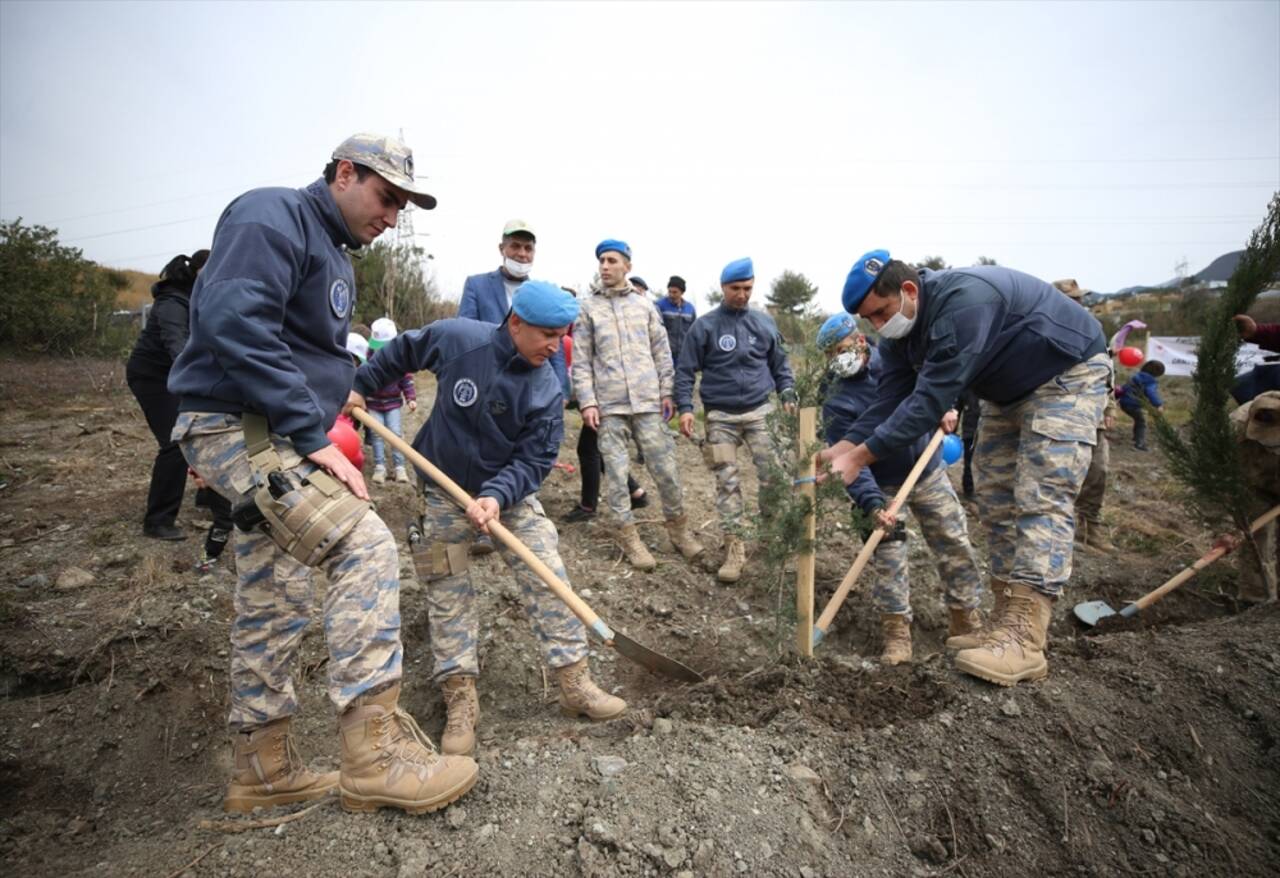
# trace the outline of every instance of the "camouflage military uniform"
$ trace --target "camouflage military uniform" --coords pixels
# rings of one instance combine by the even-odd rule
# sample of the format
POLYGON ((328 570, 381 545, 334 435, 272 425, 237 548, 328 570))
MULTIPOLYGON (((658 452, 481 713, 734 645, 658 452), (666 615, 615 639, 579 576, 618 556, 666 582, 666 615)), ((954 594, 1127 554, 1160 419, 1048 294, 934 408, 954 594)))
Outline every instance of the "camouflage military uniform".
MULTIPOLYGON (((1280 391, 1265 392, 1236 410, 1230 418, 1236 427, 1240 461, 1247 482, 1253 489, 1254 496, 1247 506, 1253 518, 1280 503, 1280 391)), ((1274 519, 1253 536, 1254 547, 1247 544, 1238 547, 1240 576, 1238 594, 1243 601, 1260 602, 1276 600, 1280 583, 1278 525, 1274 519)))
MULTIPOLYGON (((1106 428, 1099 428, 1090 465, 1076 502, 1076 510, 1088 526, 1101 526, 1102 511, 1110 463, 1110 454, 1108 437, 1106 428)), ((1117 407, 1113 395, 1108 388, 1105 416, 1114 418, 1117 407)))
POLYGON ((975 460, 980 518, 988 529, 991 578, 1029 587, 1051 597, 1058 596, 1070 575, 1075 525, 1075 502, 1088 469, 1106 403, 1111 364, 1105 352, 1073 367, 1037 388, 1031 395, 1006 407, 983 400, 975 460))
MULTIPOLYGON (((418 578, 426 585, 430 612, 430 637, 434 660, 433 678, 438 682, 452 675, 479 676, 478 652, 479 622, 475 607, 475 592, 470 569, 452 573, 446 547, 450 545, 463 549, 478 533, 460 508, 437 490, 428 486, 423 492, 422 550, 414 555, 418 578)), ((499 550, 518 583, 528 616, 548 667, 555 669, 572 665, 588 656, 585 627, 523 561, 503 546, 499 550)), ((563 581, 569 581, 558 551, 558 535, 536 496, 531 494, 500 514, 500 521, 563 581)))
MULTIPOLYGON (((313 613, 312 572, 282 551, 264 533, 237 534, 234 554, 238 580, 234 599, 235 617, 231 631, 230 726, 244 730, 290 716, 299 710, 289 669, 313 613)), ((402 652, 400 633, 398 554, 393 536, 372 509, 333 547, 320 566, 329 581, 324 601, 325 637, 329 652, 328 693, 340 713, 360 694, 401 678, 402 652)), ((188 462, 214 490, 228 499, 234 508, 249 498, 254 482, 239 416, 213 413, 181 413, 173 434, 188 462)), ((285 469, 303 477, 317 467, 299 456, 290 442, 273 435, 273 443, 285 469)))
MULTIPOLYGON (((979 606, 982 588, 981 577, 968 536, 966 516, 945 469, 940 466, 920 479, 910 494, 906 505, 919 523, 920 531, 936 560, 945 595, 945 603, 949 609, 973 609, 979 606)), ((881 542, 874 555, 879 572, 872 594, 873 605, 880 614, 902 614, 911 619, 907 540, 890 537, 881 542)), ((886 496, 895 496, 900 486, 880 486, 886 496)))
POLYGON ((766 418, 773 409, 772 403, 766 403, 754 409, 737 414, 711 409, 706 412, 706 440, 703 448, 704 456, 715 474, 717 490, 715 503, 724 529, 729 532, 738 526, 743 510, 743 500, 737 463, 737 447, 744 444, 749 448, 759 479, 769 478, 779 464, 773 439, 768 429, 766 418))
POLYGON ((667 335, 659 314, 650 301, 629 285, 623 288, 597 291, 581 302, 581 310, 574 327, 573 386, 581 410, 597 406, 600 414, 599 445, 605 466, 606 500, 614 516, 624 525, 634 524, 627 484, 630 462, 627 446, 629 432, 634 437, 657 484, 665 517, 670 520, 683 514, 683 498, 671 435, 663 426, 661 401, 673 397, 674 371, 667 335))

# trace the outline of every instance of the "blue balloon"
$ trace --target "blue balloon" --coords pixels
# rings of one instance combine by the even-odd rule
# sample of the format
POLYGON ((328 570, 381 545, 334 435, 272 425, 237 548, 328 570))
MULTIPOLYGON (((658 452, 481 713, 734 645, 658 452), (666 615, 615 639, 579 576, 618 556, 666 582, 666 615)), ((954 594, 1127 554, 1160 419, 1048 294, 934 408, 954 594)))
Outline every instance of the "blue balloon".
POLYGON ((964 447, 962 439, 958 436, 954 434, 947 434, 942 441, 942 458, 945 464, 949 466, 957 462, 963 457, 964 447))

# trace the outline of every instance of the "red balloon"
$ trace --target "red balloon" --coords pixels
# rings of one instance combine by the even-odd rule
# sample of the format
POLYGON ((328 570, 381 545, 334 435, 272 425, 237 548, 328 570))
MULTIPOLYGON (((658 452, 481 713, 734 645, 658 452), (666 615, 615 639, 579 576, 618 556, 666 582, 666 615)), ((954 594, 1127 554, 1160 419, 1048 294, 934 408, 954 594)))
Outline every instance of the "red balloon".
POLYGON ((340 417, 328 433, 328 438, 344 455, 355 466, 360 469, 363 465, 363 454, 359 435, 350 423, 345 419, 340 417))
POLYGON ((1118 354, 1118 358, 1121 364, 1130 368, 1135 367, 1141 364, 1146 356, 1140 348, 1130 346, 1122 348, 1118 354))

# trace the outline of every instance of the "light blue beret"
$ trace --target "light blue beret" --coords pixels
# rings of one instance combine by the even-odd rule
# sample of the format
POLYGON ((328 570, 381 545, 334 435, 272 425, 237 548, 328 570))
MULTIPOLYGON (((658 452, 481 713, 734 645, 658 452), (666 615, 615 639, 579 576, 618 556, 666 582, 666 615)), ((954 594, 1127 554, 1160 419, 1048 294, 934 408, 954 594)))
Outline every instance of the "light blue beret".
POLYGON ((891 259, 889 251, 882 249, 867 252, 854 264, 847 277, 842 294, 842 303, 845 310, 851 314, 856 313, 858 308, 878 278, 880 273, 891 259))
POLYGON ((598 244, 595 249, 596 258, 599 259, 604 252, 613 251, 620 253, 629 261, 632 257, 632 252, 628 244, 624 241, 616 239, 605 239, 598 244))
POLYGON ((577 299, 557 285, 548 281, 530 280, 521 284, 514 293, 512 300, 512 309, 521 319, 532 325, 547 328, 557 328, 567 326, 575 321, 579 311, 579 305, 577 299))
POLYGON ((816 340, 819 347, 825 349, 838 343, 855 331, 857 322, 849 313, 840 313, 830 317, 823 323, 818 332, 816 340))
POLYGON ((722 271, 720 279, 721 284, 737 282, 754 278, 754 269, 752 260, 748 258, 742 258, 729 263, 722 271))

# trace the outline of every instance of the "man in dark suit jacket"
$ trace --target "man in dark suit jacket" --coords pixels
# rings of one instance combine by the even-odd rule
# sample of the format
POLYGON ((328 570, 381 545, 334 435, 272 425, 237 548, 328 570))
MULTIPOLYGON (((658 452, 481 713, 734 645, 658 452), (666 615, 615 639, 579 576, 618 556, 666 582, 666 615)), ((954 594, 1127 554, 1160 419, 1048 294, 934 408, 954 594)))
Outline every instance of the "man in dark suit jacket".
MULTIPOLYGON (((466 278, 457 316, 497 324, 504 323, 511 308, 511 297, 517 287, 529 277, 536 249, 536 236, 529 224, 523 220, 513 219, 505 225, 499 247, 503 262, 502 266, 488 273, 473 275, 466 278)), ((567 400, 570 392, 563 350, 559 350, 549 361, 567 400)))

